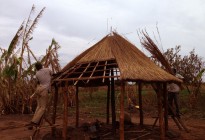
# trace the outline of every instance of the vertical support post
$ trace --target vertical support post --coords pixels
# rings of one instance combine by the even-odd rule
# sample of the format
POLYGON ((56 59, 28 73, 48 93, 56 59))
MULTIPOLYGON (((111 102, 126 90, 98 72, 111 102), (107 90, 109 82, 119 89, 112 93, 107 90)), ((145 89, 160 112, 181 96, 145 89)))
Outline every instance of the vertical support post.
POLYGON ((76 129, 79 125, 79 104, 78 91, 78 86, 76 86, 76 97, 75 95, 76 99, 76 129))
MULTIPOLYGON (((53 113, 52 120, 52 124, 55 125, 56 119, 56 111, 58 99, 58 88, 57 84, 54 85, 55 89, 54 97, 53 104, 53 113)), ((52 132, 52 136, 55 136, 55 131, 56 131, 55 127, 52 127, 51 134, 52 132)))
MULTIPOLYGON (((115 103, 115 91, 114 82, 114 78, 112 77, 111 80, 111 102, 112 116, 112 125, 115 132, 116 122, 116 118, 115 103)), ((111 71, 111 76, 112 76, 114 76, 113 69, 111 71)))
POLYGON ((67 109, 68 105, 68 98, 67 91, 67 87, 66 85, 63 89, 63 93, 64 97, 63 95, 64 99, 64 111, 63 126, 63 133, 62 134, 63 140, 66 140, 67 138, 67 131, 68 117, 68 107, 67 109))
POLYGON ((161 88, 160 83, 157 83, 157 92, 158 106, 158 112, 159 120, 160 134, 160 140, 164 140, 165 138, 164 125, 163 121, 164 123, 163 119, 163 115, 164 117, 162 106, 163 106, 162 101, 162 94, 161 96, 162 92, 161 88))
POLYGON ((164 105, 163 103, 164 107, 164 115, 165 127, 165 131, 169 130, 168 129, 168 101, 167 88, 167 83, 163 83, 163 91, 164 105))
POLYGON ((109 124, 109 119, 110 105, 110 82, 109 82, 107 90, 107 108, 106 113, 107 111, 107 116, 106 123, 109 124))
POLYGON ((139 105, 140 119, 140 124, 141 126, 145 123, 143 122, 144 120, 143 116, 143 112, 142 99, 142 86, 141 82, 138 83, 138 87, 139 101, 139 105))
POLYGON ((121 87, 120 102, 120 140, 124 140, 124 101, 125 89, 125 85, 124 81, 121 81, 121 87))

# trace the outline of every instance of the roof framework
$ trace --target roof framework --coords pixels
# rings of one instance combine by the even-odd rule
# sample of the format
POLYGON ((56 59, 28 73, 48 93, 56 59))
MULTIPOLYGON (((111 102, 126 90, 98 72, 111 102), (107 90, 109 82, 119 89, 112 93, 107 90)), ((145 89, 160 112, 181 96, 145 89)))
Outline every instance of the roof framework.
POLYGON ((82 86, 100 86, 107 85, 109 81, 109 78, 114 78, 118 80, 120 79, 120 72, 118 68, 118 66, 115 60, 113 59, 110 60, 100 61, 95 62, 81 63, 75 65, 71 68, 64 71, 60 76, 55 79, 55 81, 59 82, 63 82, 67 81, 69 85, 72 85, 77 86, 75 85, 82 86), (111 76, 111 70, 115 71, 114 72, 114 76, 111 76))

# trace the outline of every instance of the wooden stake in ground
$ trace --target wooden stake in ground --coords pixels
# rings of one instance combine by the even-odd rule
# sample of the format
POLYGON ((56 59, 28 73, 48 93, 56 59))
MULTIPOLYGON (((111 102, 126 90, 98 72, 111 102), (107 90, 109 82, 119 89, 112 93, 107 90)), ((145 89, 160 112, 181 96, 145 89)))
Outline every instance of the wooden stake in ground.
POLYGON ((164 129, 165 131, 164 126, 164 118, 163 120, 164 116, 164 113, 162 107, 163 106, 162 101, 162 91, 160 91, 161 87, 160 89, 160 83, 157 83, 157 88, 159 89, 157 93, 158 107, 158 112, 159 120, 160 134, 160 140, 164 140, 165 138, 165 134, 164 129))
MULTIPOLYGON (((114 85, 115 87, 114 82, 114 78, 112 77, 111 80, 111 102, 112 116, 112 124, 114 132, 116 131, 116 119, 115 104, 115 89, 114 85)), ((113 69, 111 71, 111 76, 112 76, 114 76, 113 69)))
POLYGON ((77 85, 76 88, 76 129, 79 125, 79 103, 78 90, 79 89, 77 85))
POLYGON ((67 109, 68 103, 67 88, 67 86, 64 86, 63 89, 64 105, 64 112, 63 127, 63 133, 62 134, 63 140, 66 140, 67 138, 67 131, 68 117, 68 107, 67 109))
POLYGON ((121 87, 120 102, 120 140, 124 140, 124 101, 125 89, 125 85, 124 81, 121 81, 121 87))
POLYGON ((140 124, 142 127, 143 123, 143 119, 144 121, 143 114, 142 101, 142 95, 141 90, 142 92, 142 85, 140 81, 138 84, 138 88, 139 100, 139 104, 140 118, 140 124))
MULTIPOLYGON (((56 119, 56 111, 58 99, 58 87, 55 83, 55 91, 54 95, 53 108, 53 113, 52 120, 52 124, 55 125, 56 119)), ((52 130, 52 136, 55 136, 55 127, 53 127, 52 130)))
POLYGON ((107 114, 106 123, 109 124, 109 118, 110 114, 109 116, 110 106, 110 81, 108 85, 107 88, 108 86, 107 93, 107 114))
POLYGON ((169 130, 168 129, 168 101, 167 88, 167 83, 163 83, 163 97, 164 111, 164 115, 165 127, 165 131, 169 130))

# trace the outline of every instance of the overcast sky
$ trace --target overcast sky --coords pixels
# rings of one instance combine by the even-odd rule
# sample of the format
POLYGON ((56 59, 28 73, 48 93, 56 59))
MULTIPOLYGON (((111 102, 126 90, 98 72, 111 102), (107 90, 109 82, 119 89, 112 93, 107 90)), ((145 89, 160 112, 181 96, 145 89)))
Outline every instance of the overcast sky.
POLYGON ((36 12, 34 18, 44 6, 46 8, 33 34, 33 39, 29 44, 34 53, 40 55, 45 54, 45 51, 51 42, 52 38, 55 38, 62 48, 60 50, 60 61, 63 66, 84 50, 91 46, 109 33, 111 27, 130 41, 143 51, 136 31, 140 29, 146 29, 152 37, 154 31, 157 37, 156 23, 158 26, 161 38, 163 49, 172 48, 178 45, 182 46, 181 51, 182 55, 186 55, 194 48, 201 57, 205 56, 204 42, 205 40, 205 0, 0 0, 0 47, 4 48, 8 48, 8 46, 22 22, 27 19, 32 6, 34 4, 36 8, 36 12))

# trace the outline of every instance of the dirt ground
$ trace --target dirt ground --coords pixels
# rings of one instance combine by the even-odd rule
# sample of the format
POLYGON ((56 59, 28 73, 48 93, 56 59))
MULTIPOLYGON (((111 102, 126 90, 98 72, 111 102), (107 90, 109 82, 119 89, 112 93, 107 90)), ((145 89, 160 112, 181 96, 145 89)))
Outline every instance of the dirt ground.
MULTIPOLYGON (((34 130, 28 130, 24 125, 30 121, 32 117, 32 115, 4 115, 0 116, 0 139, 3 140, 29 140, 34 132, 34 130)), ((174 139, 175 140, 205 140, 205 119, 187 118, 189 117, 183 118, 182 116, 182 119, 184 123, 190 131, 189 133, 188 133, 183 130, 179 130, 175 123, 174 122, 170 117, 169 119, 169 129, 175 132, 179 135, 179 137, 174 139)), ((47 123, 44 123, 42 128, 38 136, 38 139, 42 139, 47 134, 51 131, 51 130, 47 123)), ((81 125, 84 123, 90 123, 95 122, 96 118, 86 117, 86 115, 80 118, 80 120, 81 125)), ((151 117, 145 117, 144 123, 145 125, 149 125, 151 126, 154 122, 155 119, 151 117)), ((69 118, 69 126, 75 126, 75 117, 71 116, 69 118)), ((60 115, 57 119, 57 124, 60 125, 56 128, 62 128, 62 118, 60 115)), ((139 122, 139 118, 137 117, 132 117, 132 122, 136 123, 137 125, 139 122)), ((152 140, 154 139, 152 135, 148 137, 142 139, 147 139, 152 140)), ((100 122, 106 121, 101 118, 100 122)), ((125 139, 129 139, 126 137, 125 135, 125 139)), ((130 129, 129 132, 131 132, 130 129)), ((71 138, 74 139, 76 138, 71 138)), ((138 138, 141 139, 143 138, 138 138)))

